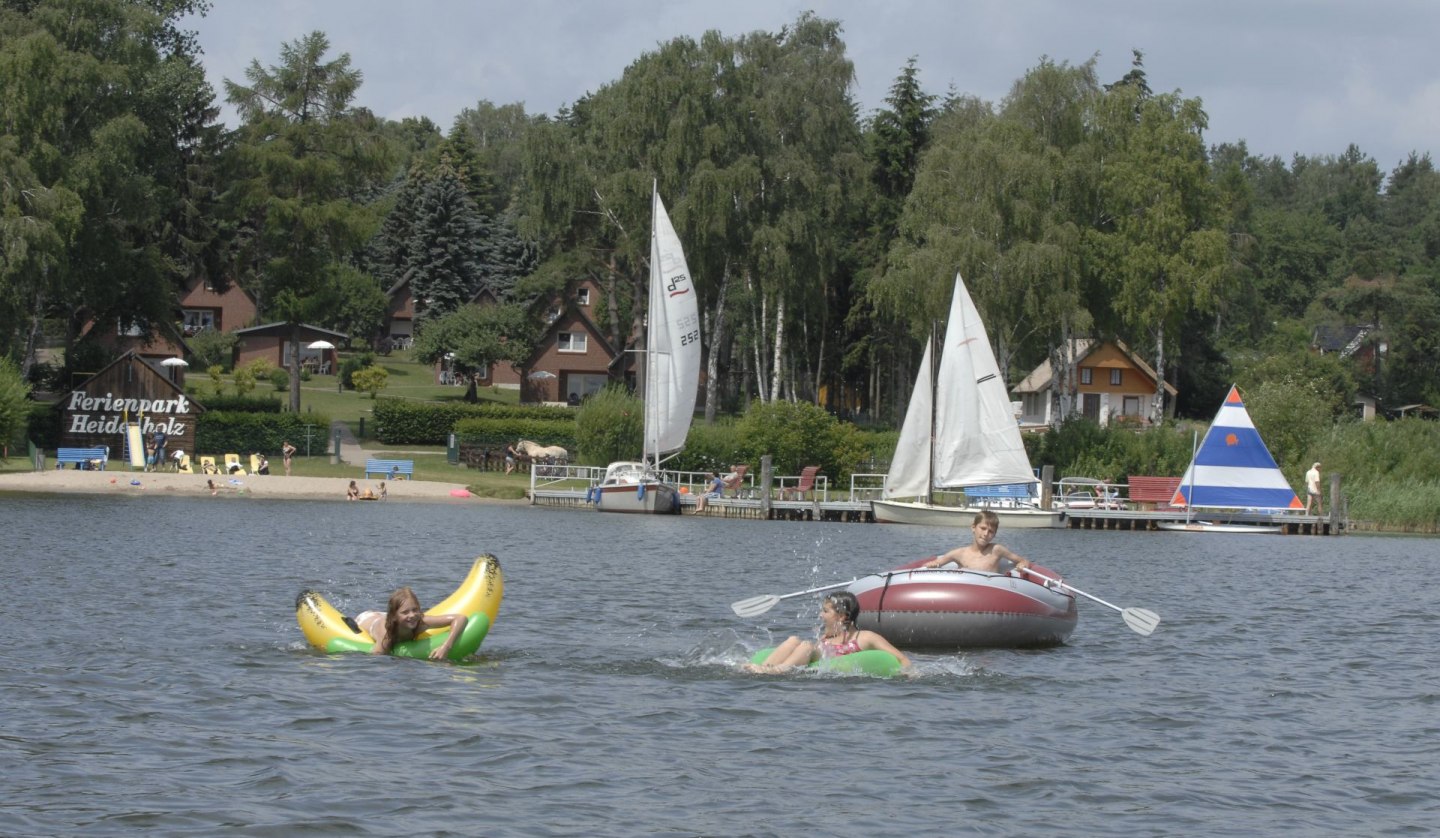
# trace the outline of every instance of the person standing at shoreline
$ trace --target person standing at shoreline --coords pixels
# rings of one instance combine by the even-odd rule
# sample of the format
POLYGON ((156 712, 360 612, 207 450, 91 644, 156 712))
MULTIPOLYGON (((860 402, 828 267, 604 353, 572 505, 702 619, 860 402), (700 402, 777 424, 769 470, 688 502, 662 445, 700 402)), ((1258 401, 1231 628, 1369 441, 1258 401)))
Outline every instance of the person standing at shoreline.
POLYGON ((284 440, 282 447, 282 455, 284 472, 287 477, 291 475, 292 463, 293 457, 297 450, 288 440, 284 440))
POLYGON ((1309 515, 1312 502, 1317 506, 1317 515, 1324 516, 1323 501, 1320 486, 1320 474, 1319 469, 1322 463, 1317 460, 1305 474, 1305 479, 1307 496, 1306 505, 1306 515, 1309 515))

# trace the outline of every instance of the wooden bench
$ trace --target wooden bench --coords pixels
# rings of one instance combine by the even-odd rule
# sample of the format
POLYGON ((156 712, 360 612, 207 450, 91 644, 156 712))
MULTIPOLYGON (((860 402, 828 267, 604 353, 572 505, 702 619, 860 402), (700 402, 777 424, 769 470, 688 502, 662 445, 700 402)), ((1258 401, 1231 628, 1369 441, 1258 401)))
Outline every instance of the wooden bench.
POLYGON ((396 478, 413 479, 414 469, 414 460, 386 459, 373 459, 367 459, 365 470, 365 477, 369 478, 374 473, 386 478, 396 478))
POLYGON ((92 448, 58 448, 56 455, 56 468, 61 469, 67 464, 75 464, 77 469, 88 469, 98 460, 98 470, 105 470, 108 459, 108 447, 103 446, 92 448))
POLYGON ((1176 492, 1180 488, 1182 477, 1165 477, 1129 475, 1127 479, 1128 491, 1128 499, 1132 504, 1136 504, 1159 511, 1166 511, 1184 508, 1172 506, 1172 501, 1176 492))
POLYGON ((984 486, 966 487, 964 491, 967 502, 982 506, 993 505, 1016 505, 1018 501, 1033 502, 1037 499, 1033 491, 1034 484, 1007 484, 984 486))

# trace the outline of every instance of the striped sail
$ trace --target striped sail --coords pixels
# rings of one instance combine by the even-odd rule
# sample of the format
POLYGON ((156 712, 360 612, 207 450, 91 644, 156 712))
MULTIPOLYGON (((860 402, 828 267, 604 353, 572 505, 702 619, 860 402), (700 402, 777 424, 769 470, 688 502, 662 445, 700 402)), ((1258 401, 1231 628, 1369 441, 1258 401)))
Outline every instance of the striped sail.
POLYGON ((1233 385, 1200 445, 1172 501, 1172 505, 1225 509, 1304 510, 1303 505, 1277 465, 1258 433, 1236 387, 1233 385))

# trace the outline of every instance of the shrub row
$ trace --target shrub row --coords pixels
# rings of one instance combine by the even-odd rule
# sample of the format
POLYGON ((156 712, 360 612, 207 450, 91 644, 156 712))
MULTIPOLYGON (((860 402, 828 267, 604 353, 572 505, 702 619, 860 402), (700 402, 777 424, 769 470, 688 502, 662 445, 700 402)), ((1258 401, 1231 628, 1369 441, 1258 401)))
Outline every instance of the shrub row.
POLYGON ((459 442, 485 447, 501 447, 521 439, 530 440, 546 446, 559 445, 570 451, 573 458, 576 449, 574 417, 562 420, 528 417, 503 418, 473 417, 456 422, 454 429, 459 442))
POLYGON ((458 431, 457 424, 463 420, 474 419, 515 423, 516 430, 502 432, 500 439, 530 438, 540 442, 554 435, 561 425, 567 426, 562 435, 570 442, 548 441, 544 444, 565 444, 567 448, 573 448, 575 410, 568 407, 454 403, 448 404, 423 403, 383 398, 376 400, 373 410, 376 439, 387 445, 412 444, 445 445, 451 431, 458 431), (528 430, 533 423, 539 423, 535 430, 528 430))
POLYGON ((276 455, 280 453, 283 442, 287 439, 302 452, 306 450, 306 426, 309 426, 311 453, 328 451, 330 421, 328 417, 313 413, 273 413, 207 411, 198 416, 196 432, 196 449, 192 454, 235 453, 247 454, 254 452, 276 455))

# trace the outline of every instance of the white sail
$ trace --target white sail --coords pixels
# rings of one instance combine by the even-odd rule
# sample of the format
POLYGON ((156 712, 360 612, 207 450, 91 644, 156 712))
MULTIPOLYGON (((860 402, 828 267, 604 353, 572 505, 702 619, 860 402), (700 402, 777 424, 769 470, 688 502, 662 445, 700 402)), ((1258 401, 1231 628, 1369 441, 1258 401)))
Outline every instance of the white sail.
POLYGON ((680 242, 657 191, 653 195, 649 304, 647 339, 644 438, 644 458, 657 465, 663 455, 683 448, 694 413, 698 388, 701 357, 700 330, 697 297, 680 242))
POLYGON ((914 497, 928 497, 930 489, 931 436, 933 419, 933 392, 932 341, 927 342, 916 381, 882 492, 883 498, 914 497))
POLYGON ((1001 376, 981 318, 958 272, 936 381, 933 486, 948 489, 984 485, 1036 482, 1012 409, 1007 387, 1001 376))

